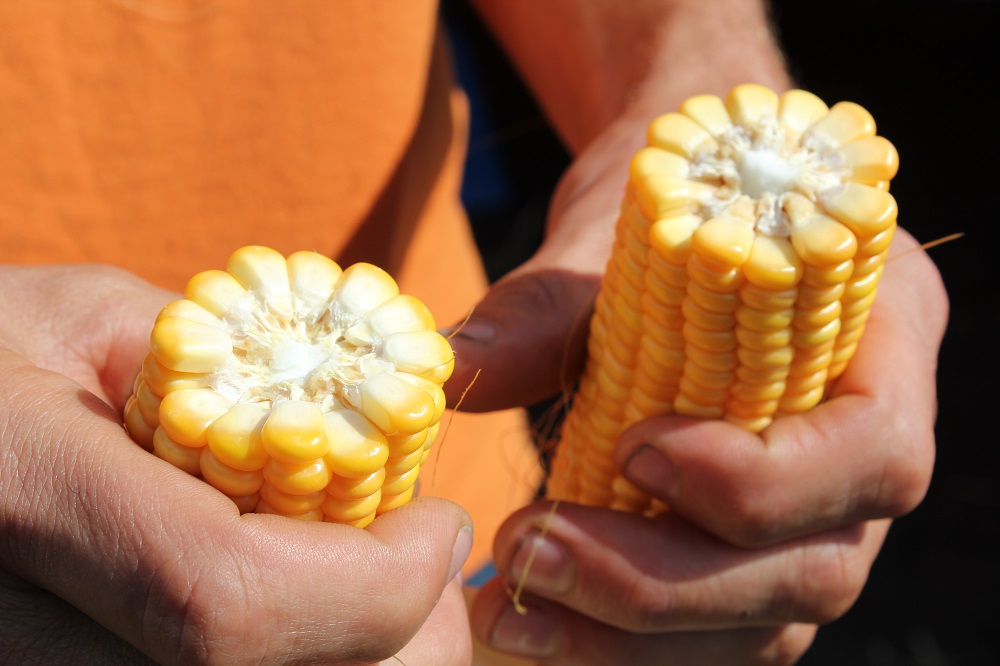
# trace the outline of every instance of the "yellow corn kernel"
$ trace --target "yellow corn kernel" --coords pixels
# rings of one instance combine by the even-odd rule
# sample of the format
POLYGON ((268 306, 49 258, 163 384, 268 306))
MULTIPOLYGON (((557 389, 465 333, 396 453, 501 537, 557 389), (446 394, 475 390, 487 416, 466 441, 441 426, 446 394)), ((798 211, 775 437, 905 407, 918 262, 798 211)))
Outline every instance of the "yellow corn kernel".
POLYGON ((420 468, 416 467, 404 473, 393 476, 386 475, 385 481, 382 486, 382 492, 385 497, 394 497, 404 493, 415 485, 418 477, 419 469, 420 468))
POLYGON ((346 319, 354 320, 359 319, 371 311, 399 294, 398 288, 394 280, 383 270, 370 264, 358 263, 345 270, 332 291, 331 302, 332 309, 346 319))
POLYGON ((326 425, 323 413, 319 405, 315 403, 295 400, 281 401, 273 407, 261 430, 261 442, 272 460, 290 464, 303 463, 321 458, 327 452, 329 445, 326 433, 326 425))
POLYGON ((323 459, 319 458, 299 463, 284 463, 272 458, 264 467, 262 471, 263 479, 275 489, 291 495, 307 494, 324 490, 329 484, 332 478, 332 473, 323 459))
POLYGON ((325 414, 327 434, 330 444, 330 450, 327 456, 327 463, 334 473, 346 477, 365 477, 384 467, 389 454, 389 449, 384 431, 360 414, 349 410, 338 410, 325 414))
POLYGON ((152 391, 145 382, 140 380, 136 382, 133 390, 136 401, 136 405, 140 412, 144 421, 148 424, 156 423, 159 416, 159 408, 163 400, 152 391))
POLYGON ((221 320, 196 302, 186 299, 178 299, 168 304, 161 310, 156 319, 157 322, 166 317, 175 316, 214 326, 221 326, 221 320))
POLYGON ((752 126, 764 123, 777 116, 779 105, 779 97, 775 92, 764 86, 753 84, 744 84, 734 88, 726 98, 725 105, 734 123, 743 126, 752 126))
POLYGON ((830 109, 829 113, 819 119, 808 129, 803 143, 809 146, 817 146, 838 148, 850 143, 873 136, 876 130, 874 120, 868 111, 859 105, 852 102, 839 102, 830 109))
POLYGON ((389 451, 389 455, 394 456, 406 455, 418 450, 424 450, 424 446, 428 441, 428 436, 430 429, 425 429, 413 434, 399 435, 387 438, 389 451))
POLYGON ((876 135, 873 117, 857 104, 842 102, 831 107, 808 91, 792 90, 779 94, 757 84, 736 86, 725 98, 699 94, 650 122, 647 144, 632 160, 614 244, 591 322, 587 362, 565 423, 547 486, 549 497, 652 514, 666 509, 617 474, 612 455, 616 438, 634 421, 658 414, 676 413, 725 420, 756 432, 768 427, 775 418, 808 410, 821 401, 856 349, 873 303, 896 222, 897 208, 887 186, 898 170, 898 155, 890 142, 876 135))
POLYGON ((412 497, 421 464, 426 460, 446 407, 442 385, 450 375, 455 361, 448 341, 437 332, 433 316, 418 299, 400 294, 393 278, 371 264, 357 264, 342 270, 334 261, 313 252, 296 252, 286 258, 270 248, 249 245, 232 253, 225 271, 209 269, 192 277, 183 297, 165 306, 151 328, 150 349, 125 407, 124 422, 131 436, 144 448, 222 491, 243 512, 275 513, 303 520, 324 520, 358 526, 368 525, 379 514, 405 503, 412 497))
POLYGON ((207 430, 214 421, 227 412, 232 405, 227 398, 209 389, 186 389, 172 392, 163 397, 160 405, 159 416, 160 425, 171 439, 180 444, 191 447, 200 447, 207 444, 207 430))
POLYGON ((845 227, 831 218, 818 214, 802 222, 801 226, 794 226, 791 232, 792 245, 804 263, 815 266, 838 265, 854 257, 857 247, 857 241, 853 234, 845 227))
POLYGON ((306 251, 299 251, 288 256, 286 261, 289 285, 291 291, 307 309, 324 309, 328 302, 330 294, 343 272, 340 266, 329 258, 314 252, 306 251))
POLYGON ((178 316, 168 316, 157 321, 151 334, 151 351, 159 363, 170 370, 186 373, 209 373, 217 368, 232 355, 232 343, 226 331, 219 326, 208 324, 178 316))
POLYGON ((149 425, 145 420, 139 408, 137 398, 133 395, 128 398, 124 410, 124 424, 131 437, 141 446, 148 451, 153 451, 153 440, 155 427, 149 425))
POLYGON ((356 478, 333 476, 326 488, 326 492, 336 498, 352 500, 367 497, 381 491, 385 482, 386 474, 383 468, 379 468, 378 470, 367 476, 356 478))
POLYGON ((380 373, 367 378, 360 386, 360 408, 363 414, 387 434, 406 433, 413 433, 431 425, 435 412, 434 399, 427 392, 392 374, 380 373))
POLYGON ((819 193, 818 198, 823 207, 828 214, 842 223, 861 238, 870 238, 883 231, 895 222, 897 214, 897 204, 893 196, 887 191, 858 182, 848 181, 838 188, 819 193))
POLYGON ((397 370, 428 379, 439 385, 445 382, 450 376, 454 366, 454 355, 448 342, 438 331, 423 330, 419 331, 403 331, 388 335, 383 341, 378 356, 382 359, 392 363, 397 370))
POLYGON ((345 331, 345 339, 357 345, 369 345, 376 340, 383 340, 396 333, 423 331, 435 331, 436 325, 433 316, 427 307, 420 300, 408 295, 400 294, 372 310, 363 318, 345 331))
POLYGON ((309 515, 316 516, 309 519, 322 520, 322 515, 312 513, 319 508, 328 495, 320 490, 309 493, 285 493, 267 482, 261 486, 260 495, 260 500, 262 504, 269 508, 269 513, 278 513, 298 517, 309 515))
POLYGON ((634 182, 639 181, 644 178, 653 175, 686 179, 689 173, 689 162, 684 158, 674 153, 653 147, 645 147, 636 153, 630 164, 630 173, 634 182))
POLYGON ((820 119, 828 113, 829 108, 820 98, 810 92, 802 90, 790 90, 781 95, 779 102, 778 119, 782 126, 795 138, 800 136, 820 119))
POLYGON ((154 394, 161 396, 175 390, 190 388, 202 388, 207 387, 205 375, 197 373, 191 373, 179 372, 166 367, 157 360, 154 354, 150 352, 146 356, 143 362, 142 371, 137 377, 142 379, 154 394))
POLYGON ((753 226, 740 219, 728 216, 719 216, 706 221, 692 234, 692 248, 705 262, 723 267, 727 270, 744 265, 749 257, 754 244, 755 234, 753 226))
POLYGON ((229 499, 234 503, 241 514, 255 512, 258 505, 260 496, 259 493, 254 493, 250 495, 238 496, 229 496, 229 499))
POLYGON ((706 130, 713 136, 718 136, 733 126, 733 121, 722 99, 713 95, 697 95, 684 100, 679 109, 681 114, 693 120, 706 130))
POLYGON ((202 448, 186 446, 175 441, 165 432, 164 428, 161 426, 156 428, 153 437, 152 451, 156 456, 189 473, 196 476, 200 474, 200 460, 202 448))
POLYGON ((687 213, 697 209, 701 200, 713 194, 716 188, 712 184, 701 183, 688 179, 653 173, 634 184, 636 208, 651 221, 665 217, 687 213))
POLYGON ((201 474, 209 483, 227 495, 233 497, 249 496, 257 493, 264 481, 264 475, 260 470, 246 471, 233 468, 220 461, 212 452, 210 448, 206 447, 201 449, 199 464, 201 474))
POLYGON ((198 274, 192 277, 186 286, 185 293, 186 297, 220 319, 239 301, 245 298, 247 292, 234 276, 224 271, 212 269, 198 274))
POLYGON ((892 143, 880 136, 873 136, 853 142, 848 143, 841 147, 838 153, 843 164, 852 170, 854 179, 859 182, 873 185, 880 182, 891 180, 896 174, 898 170, 898 154, 892 143))
POLYGON ((767 291, 768 297, 776 290, 780 291, 795 287, 801 279, 804 267, 802 260, 796 252, 794 245, 785 238, 766 236, 761 236, 756 238, 747 261, 743 268, 743 272, 748 282, 767 291))
POLYGON ((653 121, 650 125, 648 135, 650 145, 679 155, 683 157, 690 158, 703 151, 711 151, 717 149, 715 141, 709 132, 694 120, 681 113, 669 113, 661 116, 653 121))
POLYGON ((221 463, 238 470, 252 471, 261 469, 270 458, 261 438, 261 431, 270 411, 268 407, 260 403, 238 403, 212 423, 207 432, 207 443, 213 454, 221 463))
POLYGON ((381 513, 403 506, 411 500, 415 491, 414 486, 411 486, 399 494, 393 495, 386 495, 384 491, 376 512, 381 513))
POLYGON ((376 490, 374 494, 363 498, 344 500, 329 496, 325 498, 321 506, 326 520, 339 523, 357 523, 366 519, 373 520, 381 502, 381 490, 376 490))

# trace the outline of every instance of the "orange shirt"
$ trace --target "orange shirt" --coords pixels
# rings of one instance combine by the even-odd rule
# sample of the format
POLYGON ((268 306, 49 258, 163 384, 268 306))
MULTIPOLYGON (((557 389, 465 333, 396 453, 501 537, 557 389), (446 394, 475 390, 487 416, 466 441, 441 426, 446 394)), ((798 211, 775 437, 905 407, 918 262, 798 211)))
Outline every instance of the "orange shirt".
MULTIPOLYGON (((467 123, 465 97, 452 84, 447 50, 437 25, 437 0, 281 0, 19 0, 0 3, 0 261, 7 263, 110 262, 178 292, 198 270, 223 267, 231 251, 246 244, 268 245, 287 254, 304 248, 322 252, 346 265, 363 259, 384 267, 399 280, 401 290, 427 302, 441 325, 462 319, 487 286, 458 195, 467 123)), ((421 472, 422 493, 445 496, 466 506, 476 520, 477 542, 468 572, 488 558, 490 537, 501 519, 524 501, 532 472, 521 412, 487 415, 461 415, 452 422, 434 474, 430 465, 421 472)))

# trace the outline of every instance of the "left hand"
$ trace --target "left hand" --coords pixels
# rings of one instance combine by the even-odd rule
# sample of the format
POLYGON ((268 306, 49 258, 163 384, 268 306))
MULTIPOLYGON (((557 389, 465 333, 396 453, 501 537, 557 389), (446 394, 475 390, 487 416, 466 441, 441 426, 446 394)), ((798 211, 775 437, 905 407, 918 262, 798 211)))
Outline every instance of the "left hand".
POLYGON ((380 517, 365 529, 240 512, 224 494, 138 447, 123 430, 120 416, 149 343, 149 329, 159 308, 174 297, 116 268, 93 266, 0 266, 0 429, 0 655, 33 663, 338 663, 468 664, 472 646, 458 572, 469 551, 470 519, 462 508, 439 498, 419 498, 380 517))

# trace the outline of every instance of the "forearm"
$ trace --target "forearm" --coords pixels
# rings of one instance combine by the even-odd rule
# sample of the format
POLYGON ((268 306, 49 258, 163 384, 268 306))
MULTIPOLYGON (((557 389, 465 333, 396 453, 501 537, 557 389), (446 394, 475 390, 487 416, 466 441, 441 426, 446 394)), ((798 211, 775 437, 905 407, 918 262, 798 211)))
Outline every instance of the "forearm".
POLYGON ((464 409, 483 410, 529 403, 566 389, 566 369, 582 364, 587 314, 615 240, 615 229, 633 155, 646 143, 647 126, 657 115, 676 110, 688 96, 705 92, 724 96, 738 83, 755 82, 780 90, 789 84, 780 52, 768 32, 763 0, 473 0, 533 91, 575 157, 550 200, 545 240, 530 259, 507 275, 478 306, 473 318, 483 339, 476 341, 469 334, 455 336, 456 370, 449 385, 467 386, 476 368, 488 368, 463 404, 464 409), (525 392, 522 372, 513 366, 495 363, 500 348, 509 356, 536 361, 522 365, 533 369, 530 393, 525 392))
POLYGON ((675 109, 682 100, 695 93, 723 94, 740 82, 756 82, 781 90, 789 85, 782 56, 770 32, 765 3, 761 0, 629 0, 599 0, 591 2, 576 0, 473 0, 480 13, 529 85, 567 146, 577 154, 613 122, 629 115, 644 124, 657 114, 675 109))

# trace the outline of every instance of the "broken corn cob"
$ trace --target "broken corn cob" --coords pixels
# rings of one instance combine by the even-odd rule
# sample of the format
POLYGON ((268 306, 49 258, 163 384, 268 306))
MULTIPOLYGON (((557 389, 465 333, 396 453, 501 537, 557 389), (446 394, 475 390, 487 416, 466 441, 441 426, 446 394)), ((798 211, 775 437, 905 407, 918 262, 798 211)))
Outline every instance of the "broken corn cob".
POLYGON ((851 358, 864 329, 896 224, 897 206, 887 187, 898 169, 898 155, 890 142, 877 135, 872 115, 856 104, 843 102, 830 107, 808 91, 791 90, 780 95, 763 86, 748 84, 735 87, 725 99, 709 95, 692 96, 675 112, 656 118, 648 128, 648 145, 634 156, 616 230, 616 240, 591 321, 587 364, 564 427, 547 488, 549 497, 651 514, 664 509, 618 474, 612 459, 613 444, 624 429, 640 419, 670 413, 731 421, 756 433, 782 415, 800 413, 817 405, 851 358))
POLYGON ((448 341, 437 332, 433 316, 418 299, 400 294, 396 283, 384 270, 362 262, 343 270, 333 261, 314 252, 297 252, 287 257, 267 247, 247 246, 234 252, 225 271, 208 270, 192 277, 182 298, 169 304, 160 312, 150 335, 150 349, 124 411, 125 427, 136 442, 159 457, 204 480, 230 497, 242 512, 260 512, 361 526, 369 524, 377 515, 406 503, 412 497, 417 476, 436 436, 446 404, 442 386, 453 370, 453 353, 448 341))

